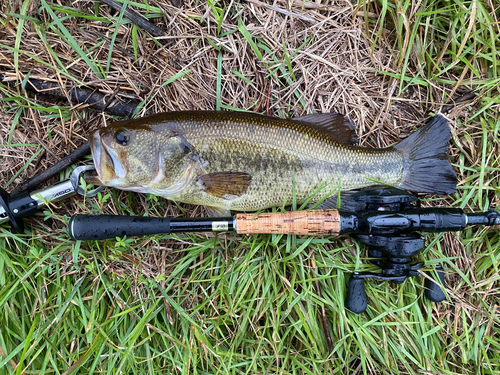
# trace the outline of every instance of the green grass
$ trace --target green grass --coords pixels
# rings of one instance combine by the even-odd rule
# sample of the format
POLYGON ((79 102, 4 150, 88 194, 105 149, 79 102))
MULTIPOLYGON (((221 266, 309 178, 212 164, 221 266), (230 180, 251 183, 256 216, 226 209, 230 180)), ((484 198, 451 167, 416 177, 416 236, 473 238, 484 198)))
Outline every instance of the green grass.
MULTIPOLYGON (((348 239, 263 235, 252 236, 185 234, 85 243, 70 241, 65 226, 72 211, 159 215, 172 212, 165 200, 112 190, 93 199, 61 203, 30 221, 26 234, 14 234, 5 225, 0 231, 0 374, 146 374, 418 374, 498 374, 500 370, 500 293, 499 289, 500 235, 498 230, 470 228, 456 234, 426 235, 427 247, 415 260, 426 261, 426 269, 439 262, 447 268, 448 300, 436 306, 423 298, 423 278, 412 278, 400 286, 371 280, 365 284, 370 306, 365 314, 355 316, 344 309, 347 275, 355 271, 377 271, 367 260, 365 249, 348 239), (334 350, 329 351, 319 310, 324 307, 334 350)), ((490 2, 452 0, 439 2, 422 0, 417 8, 409 1, 381 1, 358 6, 366 13, 366 36, 375 44, 386 38, 393 46, 397 70, 383 73, 396 82, 401 96, 409 89, 425 91, 428 102, 438 107, 449 100, 448 91, 431 89, 444 84, 457 89, 472 87, 479 95, 478 104, 470 108, 470 117, 461 119, 451 147, 459 151, 454 163, 461 177, 458 193, 448 200, 429 200, 429 204, 447 204, 472 210, 485 210, 498 203, 499 181, 499 96, 498 92, 499 10, 489 10, 490 2)), ((68 6, 64 7, 42 0, 41 5, 52 21, 33 23, 25 1, 19 14, 10 14, 15 39, 14 58, 29 58, 78 85, 82 81, 64 65, 80 59, 89 71, 102 78, 109 73, 113 44, 119 32, 122 13, 105 20, 68 6), (91 48, 74 39, 64 19, 109 22, 114 25, 113 41, 102 66, 91 48), (24 25, 31 22, 41 41, 48 31, 58 34, 73 59, 62 62, 50 45, 46 46, 54 60, 44 61, 21 45, 24 25)), ((70 110, 29 101, 9 87, 1 85, 3 113, 13 117, 7 147, 32 150, 17 171, 6 179, 6 189, 37 157, 43 148, 31 143, 10 143, 20 117, 28 119, 32 110, 55 126, 70 120, 70 110)), ((263 64, 267 74, 286 87, 297 81, 292 64, 296 51, 284 50, 279 54, 250 33, 240 17, 232 27, 263 64)), ((216 55, 217 72, 214 103, 224 109, 223 47, 216 55)), ((158 17, 163 11, 147 2, 129 2, 150 17, 158 17)), ((181 67, 165 82, 157 83, 163 88, 189 76, 192 70, 181 67)), ((129 46, 137 57, 140 43, 146 43, 135 30, 129 46)), ((220 33, 225 3, 210 3, 218 12, 217 29, 220 33)), ((236 70, 234 76, 250 85, 258 85, 236 70)), ((307 101, 296 89, 294 96, 304 108, 307 101)), ((315 43, 312 36, 301 47, 315 43)))

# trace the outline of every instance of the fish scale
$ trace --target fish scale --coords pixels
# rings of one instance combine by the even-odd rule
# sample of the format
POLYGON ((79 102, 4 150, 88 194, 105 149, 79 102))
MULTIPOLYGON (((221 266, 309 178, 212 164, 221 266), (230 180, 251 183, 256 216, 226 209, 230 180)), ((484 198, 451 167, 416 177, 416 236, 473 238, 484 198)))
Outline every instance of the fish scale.
POLYGON ((364 177, 369 173, 372 178, 396 185, 400 182, 403 159, 401 153, 394 150, 374 150, 346 146, 330 141, 323 135, 307 125, 284 120, 258 121, 250 124, 246 118, 242 117, 237 121, 204 121, 196 116, 176 126, 199 154, 200 158, 211 163, 205 169, 206 174, 228 170, 249 172, 252 176, 252 182, 245 195, 230 201, 211 196, 201 191, 195 181, 176 199, 181 202, 202 204, 218 207, 222 206, 238 211, 251 211, 266 207, 289 205, 293 202, 294 180, 296 200, 300 205, 319 188, 325 186, 312 202, 319 200, 337 186, 341 175, 341 189, 348 190, 372 185, 373 181, 368 180, 364 177))
POLYGON ((291 204, 295 193, 297 203, 301 204, 319 189, 324 187, 311 202, 317 201, 336 188, 344 191, 382 184, 412 189, 412 185, 426 187, 424 180, 444 173, 443 186, 433 187, 434 191, 451 190, 449 184, 454 175, 447 160, 442 164, 449 137, 449 126, 439 118, 394 147, 374 149, 342 144, 343 128, 351 123, 339 114, 319 114, 288 120, 240 112, 208 112, 192 111, 166 113, 140 119, 117 122, 93 134, 91 145, 100 183, 128 190, 155 194, 177 201, 239 211, 252 211, 291 204), (117 176, 116 170, 128 170, 126 176, 117 176), (116 141, 118 132, 121 139, 128 139, 125 145, 116 141), (427 158, 422 161, 418 157, 422 154, 427 158))

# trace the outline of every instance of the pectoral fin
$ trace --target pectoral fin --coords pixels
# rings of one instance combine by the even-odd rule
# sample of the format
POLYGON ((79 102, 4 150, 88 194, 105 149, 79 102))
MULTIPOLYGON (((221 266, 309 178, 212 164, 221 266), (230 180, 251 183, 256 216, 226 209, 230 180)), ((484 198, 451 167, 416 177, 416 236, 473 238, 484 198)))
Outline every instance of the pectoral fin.
POLYGON ((236 199, 245 193, 249 186, 252 180, 252 176, 248 173, 242 172, 217 172, 198 176, 197 182, 200 188, 206 193, 219 198, 230 200, 236 199))
POLYGON ((359 141, 354 129, 355 127, 353 122, 347 117, 337 113, 317 113, 293 118, 292 120, 307 123, 310 127, 319 131, 335 142, 345 144, 355 144, 359 141))

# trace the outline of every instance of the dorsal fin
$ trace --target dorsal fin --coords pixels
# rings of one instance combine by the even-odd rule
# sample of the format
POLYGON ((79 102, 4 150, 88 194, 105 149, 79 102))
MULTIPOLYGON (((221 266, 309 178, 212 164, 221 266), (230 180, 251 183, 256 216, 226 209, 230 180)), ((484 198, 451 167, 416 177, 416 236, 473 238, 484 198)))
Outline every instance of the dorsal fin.
POLYGON ((317 113, 293 118, 292 120, 306 123, 311 127, 324 134, 334 141, 338 143, 350 145, 357 144, 359 140, 354 130, 355 124, 349 119, 347 117, 337 113, 317 113))

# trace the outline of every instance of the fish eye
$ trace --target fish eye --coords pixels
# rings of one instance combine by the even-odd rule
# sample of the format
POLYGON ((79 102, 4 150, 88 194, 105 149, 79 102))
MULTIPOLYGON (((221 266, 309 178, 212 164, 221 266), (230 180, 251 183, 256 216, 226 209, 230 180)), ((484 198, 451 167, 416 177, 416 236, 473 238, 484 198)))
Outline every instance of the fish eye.
POLYGON ((115 136, 116 141, 122 145, 125 146, 129 143, 130 139, 129 133, 127 130, 123 129, 117 132, 115 136))

